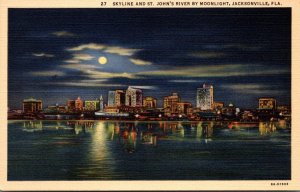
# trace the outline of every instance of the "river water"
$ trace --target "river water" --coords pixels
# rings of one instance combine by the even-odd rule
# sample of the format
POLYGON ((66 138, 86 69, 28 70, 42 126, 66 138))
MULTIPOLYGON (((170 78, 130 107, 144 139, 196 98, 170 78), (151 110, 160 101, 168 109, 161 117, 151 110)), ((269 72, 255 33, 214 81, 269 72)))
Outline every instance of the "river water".
POLYGON ((213 122, 138 122, 106 121, 9 121, 8 126, 8 180, 12 181, 41 180, 262 180, 291 179, 291 130, 290 125, 284 121, 279 122, 241 123, 213 122))

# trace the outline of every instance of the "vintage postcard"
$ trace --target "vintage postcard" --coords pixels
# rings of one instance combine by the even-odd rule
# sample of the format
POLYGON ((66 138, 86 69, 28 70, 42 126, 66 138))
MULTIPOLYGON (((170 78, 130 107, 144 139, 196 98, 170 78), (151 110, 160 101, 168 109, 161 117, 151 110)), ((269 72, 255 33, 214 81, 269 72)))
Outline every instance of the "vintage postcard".
POLYGON ((298 1, 199 1, 134 0, 118 1, 57 1, 23 0, 19 1, 1 0, 1 122, 1 180, 0 189, 4 191, 33 190, 225 190, 300 190, 299 151, 300 140, 297 117, 299 113, 299 66, 299 6, 298 1))

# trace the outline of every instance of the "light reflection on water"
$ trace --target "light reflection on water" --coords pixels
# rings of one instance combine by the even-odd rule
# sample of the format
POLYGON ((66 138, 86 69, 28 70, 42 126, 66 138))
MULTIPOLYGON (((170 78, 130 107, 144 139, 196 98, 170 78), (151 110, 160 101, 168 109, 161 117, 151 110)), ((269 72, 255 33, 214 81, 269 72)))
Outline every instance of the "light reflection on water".
POLYGON ((277 122, 244 123, 232 122, 163 122, 81 121, 10 121, 8 125, 9 132, 8 175, 9 180, 89 180, 93 179, 102 180, 112 180, 116 179, 134 180, 197 179, 201 180, 228 179, 290 179, 290 123, 281 121, 277 122))

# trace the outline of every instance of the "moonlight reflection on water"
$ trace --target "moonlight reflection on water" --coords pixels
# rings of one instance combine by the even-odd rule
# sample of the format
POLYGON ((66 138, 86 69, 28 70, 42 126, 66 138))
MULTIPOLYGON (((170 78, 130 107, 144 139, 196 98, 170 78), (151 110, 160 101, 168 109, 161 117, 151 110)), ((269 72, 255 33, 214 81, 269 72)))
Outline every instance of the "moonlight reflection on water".
POLYGON ((290 138, 290 124, 283 122, 264 122, 247 124, 220 122, 149 122, 96 121, 9 121, 8 126, 8 180, 172 180, 225 180, 290 179, 291 175, 290 164, 291 153, 290 138))

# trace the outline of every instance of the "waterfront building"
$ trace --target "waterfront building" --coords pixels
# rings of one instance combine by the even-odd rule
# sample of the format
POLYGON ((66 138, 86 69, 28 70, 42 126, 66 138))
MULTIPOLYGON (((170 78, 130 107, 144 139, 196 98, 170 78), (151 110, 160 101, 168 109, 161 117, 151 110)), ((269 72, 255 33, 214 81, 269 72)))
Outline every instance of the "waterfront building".
MULTIPOLYGON (((107 119, 107 118, 110 119, 110 118, 122 118, 122 117, 128 118, 129 117, 129 113, 126 112, 123 112, 119 109, 120 107, 112 106, 111 108, 110 106, 107 106, 103 109, 103 99, 100 100, 100 110, 96 112, 95 113, 96 118, 106 118, 107 119), (102 107, 101 107, 101 100, 102 100, 102 107)), ((102 98, 102 96, 101 97, 102 98)))
POLYGON ((90 101, 85 101, 84 107, 86 111, 94 111, 99 110, 100 107, 99 100, 88 100, 90 101))
POLYGON ((229 105, 222 108, 221 112, 222 116, 224 119, 225 120, 232 120, 236 118, 236 107, 233 105, 235 104, 229 103, 229 105))
POLYGON ((109 106, 105 107, 104 112, 107 113, 119 113, 120 111, 118 107, 107 107, 109 106))
POLYGON ((220 102, 214 101, 213 104, 213 109, 218 110, 218 109, 222 109, 224 106, 224 102, 220 102))
POLYGON ((99 101, 100 101, 99 110, 101 112, 103 112, 104 108, 103 98, 101 94, 99 101))
POLYGON ((265 110, 263 109, 270 110, 276 110, 276 99, 274 98, 269 97, 265 97, 263 98, 259 98, 259 104, 258 102, 259 107, 258 105, 259 110, 265 110))
POLYGON ((75 101, 75 110, 79 110, 79 111, 83 110, 83 102, 79 96, 75 101))
POLYGON ((164 99, 164 103, 163 103, 165 115, 168 116, 172 114, 173 113, 177 113, 177 103, 179 103, 181 99, 180 98, 178 94, 179 93, 171 93, 173 94, 169 96, 165 96, 164 99))
POLYGON ((281 106, 277 106, 277 113, 278 113, 280 117, 285 117, 286 119, 290 119, 291 117, 291 107, 289 106, 283 105, 279 105, 281 106))
POLYGON ((46 113, 66 113, 67 111, 67 107, 62 105, 63 106, 59 106, 58 104, 50 106, 49 106, 43 111, 46 113))
POLYGON ((121 106, 125 105, 125 92, 122 90, 116 90, 115 93, 115 106, 121 106))
POLYGON ((182 114, 187 115, 190 113, 189 109, 192 109, 192 104, 189 102, 178 102, 177 105, 177 110, 178 114, 182 114))
POLYGON ((108 104, 107 102, 108 107, 114 107, 115 105, 115 91, 109 91, 108 94, 108 104))
POLYGON ((258 108, 257 110, 258 114, 258 118, 261 120, 267 121, 278 117, 278 112, 276 111, 277 107, 277 103, 275 98, 269 97, 262 97, 264 98, 259 98, 258 104, 258 108))
POLYGON ((26 113, 33 112, 31 113, 37 112, 42 110, 42 100, 38 100, 33 98, 28 98, 30 99, 24 99, 22 105, 23 103, 23 112, 26 113))
POLYGON ((200 108, 202 110, 211 110, 213 109, 213 105, 214 101, 213 102, 214 97, 213 86, 211 85, 203 84, 203 87, 201 88, 197 88, 197 93, 196 98, 197 108, 200 108))
POLYGON ((127 90, 126 91, 126 96, 125 103, 127 106, 138 107, 142 107, 143 99, 142 90, 129 86, 127 90))
POLYGON ((245 111, 241 112, 240 116, 240 120, 245 121, 249 121, 247 122, 252 121, 258 120, 257 119, 254 113, 250 110, 243 110, 245 111))
POLYGON ((75 109, 75 100, 68 100, 67 103, 67 107, 68 111, 74 111, 75 109))
POLYGON ((157 106, 157 99, 153 97, 149 96, 145 97, 144 96, 143 102, 143 106, 147 108, 156 108, 157 106))

